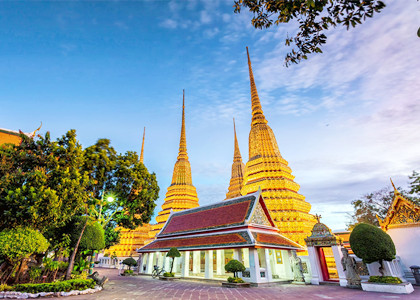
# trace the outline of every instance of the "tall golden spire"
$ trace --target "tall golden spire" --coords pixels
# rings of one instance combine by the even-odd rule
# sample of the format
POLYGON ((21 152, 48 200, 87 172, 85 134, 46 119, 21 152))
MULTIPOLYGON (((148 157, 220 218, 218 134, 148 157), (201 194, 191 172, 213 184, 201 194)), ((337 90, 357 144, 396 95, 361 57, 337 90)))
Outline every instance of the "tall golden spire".
POLYGON ((144 149, 145 133, 145 126, 144 129, 142 143, 141 152, 139 161, 142 163, 144 163, 144 149))
POLYGON ((230 184, 228 189, 228 193, 226 195, 226 199, 229 199, 241 196, 241 190, 243 181, 243 177, 245 169, 245 165, 243 164, 241 155, 237 139, 235 121, 233 118, 234 132, 234 155, 231 174, 230 184))
POLYGON ((183 90, 182 120, 180 142, 178 156, 174 168, 171 185, 168 188, 161 210, 156 218, 157 224, 153 226, 153 234, 156 235, 161 230, 168 218, 171 210, 175 212, 199 206, 196 190, 192 183, 191 168, 187 152, 185 128, 185 93, 183 90))
POLYGON ((267 123, 262 109, 254 79, 248 48, 247 53, 251 92, 252 115, 251 128, 249 136, 249 159, 247 163, 244 178, 241 194, 244 195, 255 192, 260 188, 268 208, 275 221, 277 226, 285 236, 303 245, 304 245, 304 240, 310 233, 312 228, 316 221, 314 217, 309 213, 311 205, 305 201, 305 197, 298 193, 300 186, 294 182, 294 177, 287 161, 281 156, 274 133, 267 123))

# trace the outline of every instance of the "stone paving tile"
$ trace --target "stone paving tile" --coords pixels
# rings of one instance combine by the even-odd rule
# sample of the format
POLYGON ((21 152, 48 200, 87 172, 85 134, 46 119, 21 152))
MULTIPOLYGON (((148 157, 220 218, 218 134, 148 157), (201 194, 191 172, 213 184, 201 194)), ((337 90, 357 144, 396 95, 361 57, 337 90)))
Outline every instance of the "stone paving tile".
POLYGON ((192 300, 268 300, 283 299, 316 300, 331 299, 348 300, 359 299, 363 300, 404 299, 402 300, 420 299, 420 287, 415 287, 415 291, 409 295, 401 295, 382 293, 370 293, 359 290, 354 290, 336 286, 290 285, 292 284, 269 287, 259 287, 236 289, 222 288, 219 283, 212 283, 178 280, 180 281, 168 282, 162 281, 146 276, 124 277, 118 275, 118 271, 114 269, 102 269, 98 268, 97 271, 102 275, 108 276, 110 280, 105 286, 103 291, 92 295, 74 296, 70 297, 69 300, 165 300, 173 299, 192 300))

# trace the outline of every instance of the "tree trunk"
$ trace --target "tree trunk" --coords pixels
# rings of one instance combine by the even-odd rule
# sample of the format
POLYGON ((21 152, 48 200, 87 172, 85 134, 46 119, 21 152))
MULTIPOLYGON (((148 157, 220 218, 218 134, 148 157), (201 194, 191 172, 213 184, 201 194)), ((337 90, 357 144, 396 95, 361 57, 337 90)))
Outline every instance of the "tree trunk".
POLYGON ((171 266, 170 273, 172 273, 174 261, 174 257, 173 256, 171 266))
POLYGON ((379 271, 381 274, 381 276, 384 276, 384 271, 383 260, 380 260, 379 262, 380 264, 379 271))
POLYGON ((70 258, 69 265, 66 274, 65 279, 67 280, 71 279, 71 273, 74 267, 74 263, 75 259, 78 249, 80 243, 85 229, 87 227, 88 219, 90 217, 86 216, 86 220, 84 225, 82 229, 75 247, 70 258))

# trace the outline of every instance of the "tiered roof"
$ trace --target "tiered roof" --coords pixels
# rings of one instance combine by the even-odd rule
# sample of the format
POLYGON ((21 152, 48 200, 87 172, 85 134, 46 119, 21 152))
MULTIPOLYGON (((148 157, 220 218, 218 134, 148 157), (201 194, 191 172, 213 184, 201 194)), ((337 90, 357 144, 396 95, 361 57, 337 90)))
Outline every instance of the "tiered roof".
POLYGON ((302 246, 280 235, 261 195, 260 191, 252 194, 208 205, 172 213, 165 225, 157 236, 156 240, 138 250, 138 252, 144 252, 167 251, 172 247, 176 247, 180 250, 190 250, 245 247, 259 247, 285 249, 303 250, 302 246))

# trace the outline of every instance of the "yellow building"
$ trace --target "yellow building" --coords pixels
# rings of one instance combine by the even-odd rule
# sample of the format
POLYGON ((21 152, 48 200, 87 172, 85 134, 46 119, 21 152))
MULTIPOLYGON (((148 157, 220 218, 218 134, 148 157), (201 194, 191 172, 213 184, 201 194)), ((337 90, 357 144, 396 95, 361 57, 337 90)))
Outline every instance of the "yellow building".
POLYGON ((237 139, 236 133, 235 122, 234 123, 234 155, 231 173, 231 177, 229 186, 228 191, 226 195, 226 199, 225 200, 233 198, 242 196, 241 191, 243 182, 243 178, 245 171, 245 166, 242 159, 237 139))
MULTIPOLYGON (((119 244, 112 246, 104 252, 106 254, 111 255, 115 255, 119 258, 134 256, 134 257, 138 255, 135 249, 143 247, 147 243, 146 241, 150 240, 153 236, 151 232, 152 228, 151 224, 145 224, 133 230, 122 228, 118 228, 120 231, 120 240, 119 244)), ((139 161, 144 164, 144 151, 145 131, 145 127, 144 129, 140 157, 139 161)))
POLYGON ((305 197, 298 193, 300 186, 294 182, 294 177, 288 163, 281 155, 276 140, 275 136, 264 115, 255 84, 248 48, 247 49, 250 83, 251 91, 252 113, 251 129, 249 136, 249 159, 246 165, 243 186, 241 191, 242 195, 250 194, 255 192, 261 187, 263 196, 281 234, 304 246, 304 239, 310 235, 312 228, 316 222, 315 217, 309 213, 311 205, 305 201, 305 197))
POLYGON ((174 168, 171 185, 168 188, 161 210, 156 218, 157 224, 153 225, 153 238, 161 230, 168 219, 171 211, 175 212, 196 207, 199 206, 198 201, 199 201, 196 190, 192 183, 191 168, 187 153, 187 149, 185 129, 185 93, 183 93, 182 120, 179 153, 174 168))

